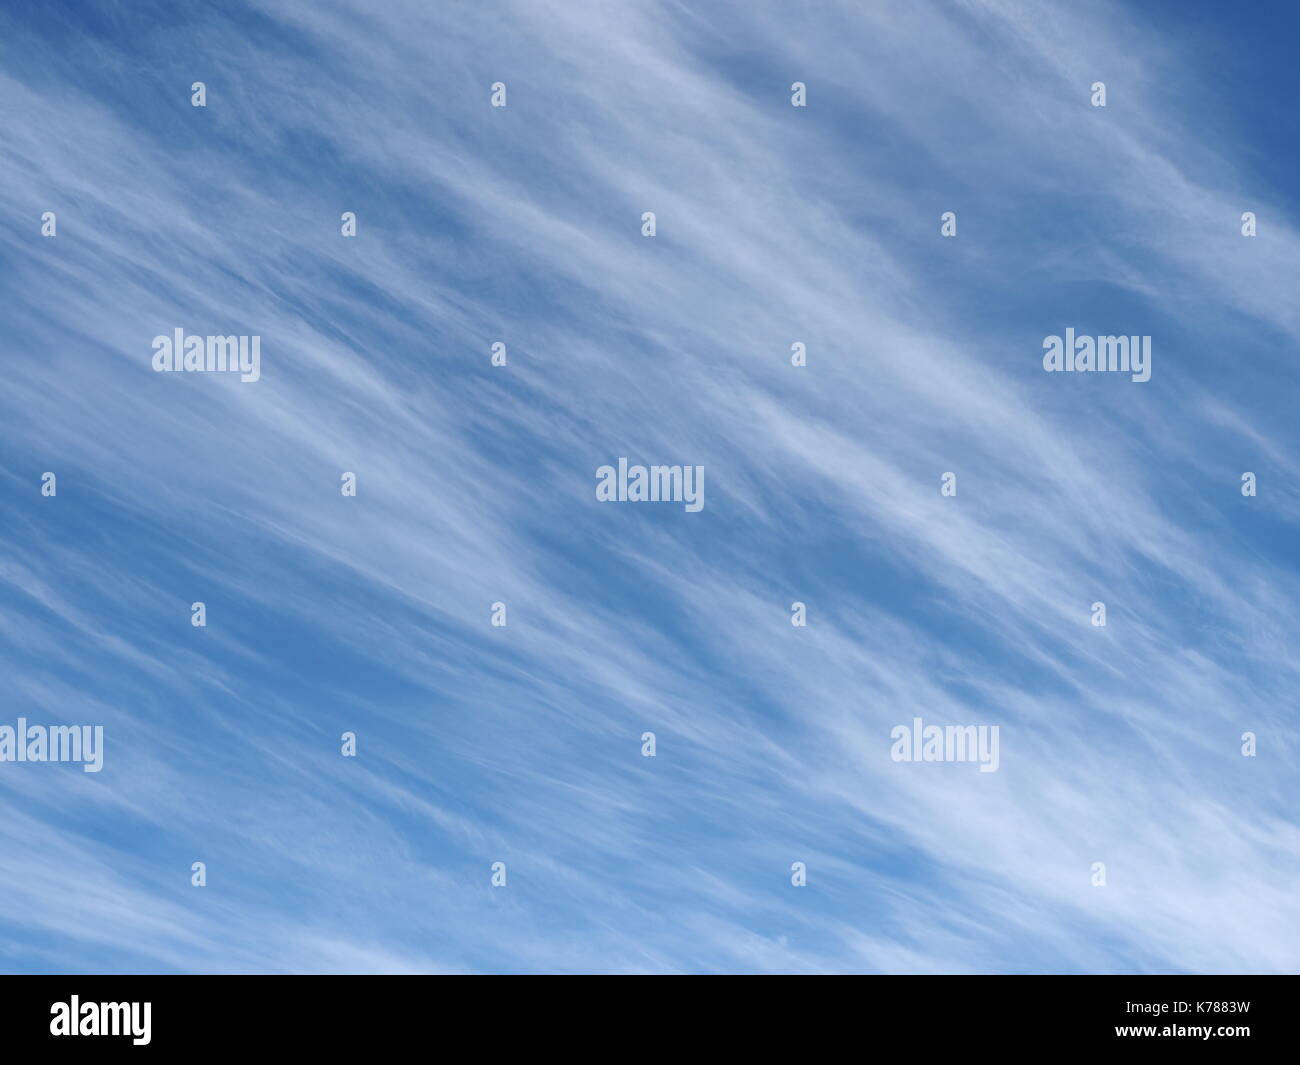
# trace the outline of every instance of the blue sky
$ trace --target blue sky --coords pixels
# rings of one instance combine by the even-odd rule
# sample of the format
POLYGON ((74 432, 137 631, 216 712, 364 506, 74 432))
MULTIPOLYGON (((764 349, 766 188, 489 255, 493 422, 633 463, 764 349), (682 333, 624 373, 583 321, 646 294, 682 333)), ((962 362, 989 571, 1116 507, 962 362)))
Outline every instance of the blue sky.
POLYGON ((1293 5, 1185 3, 412 3, 6 4, 0 15, 0 269, 5 295, 0 431, 0 659, 9 685, 3 722, 104 725, 104 768, 0 762, 0 970, 12 972, 1295 972, 1300 930, 1296 765, 1298 445, 1295 353, 1300 331, 1293 5), (175 330, 262 337, 262 380, 151 371, 152 338, 175 330), (1152 378, 1042 372, 1042 338, 1065 331, 1152 336, 1152 378), (705 466, 706 507, 597 502, 594 471, 618 460, 705 466), (890 729, 912 721, 999 726, 1001 767, 891 761, 890 729), (808 107, 790 106, 791 82, 807 83, 808 107))

